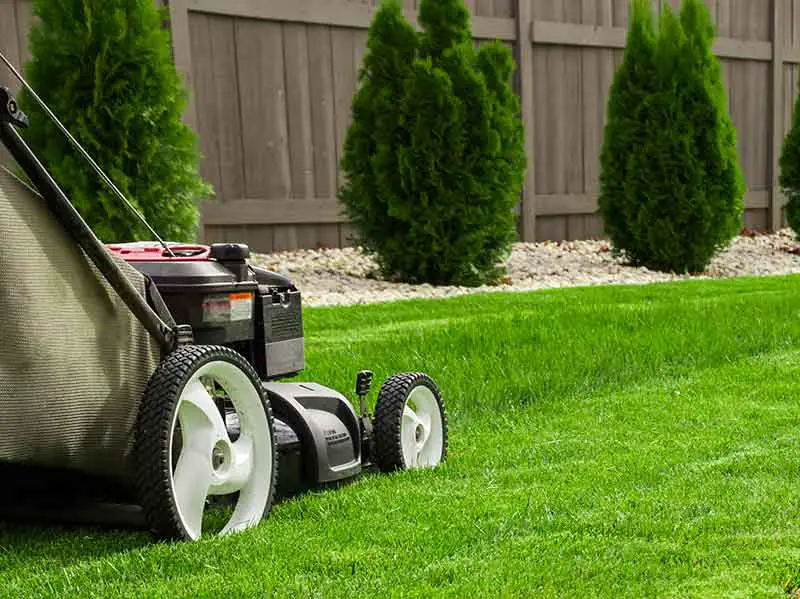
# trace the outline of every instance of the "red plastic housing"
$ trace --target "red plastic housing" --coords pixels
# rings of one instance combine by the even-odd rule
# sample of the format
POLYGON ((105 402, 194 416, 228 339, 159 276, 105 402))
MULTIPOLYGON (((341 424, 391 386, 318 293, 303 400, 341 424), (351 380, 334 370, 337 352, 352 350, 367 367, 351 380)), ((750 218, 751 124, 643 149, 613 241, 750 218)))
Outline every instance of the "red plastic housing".
POLYGON ((106 244, 107 249, 116 254, 128 262, 189 262, 208 261, 210 257, 210 247, 202 245, 174 244, 168 244, 175 256, 170 256, 158 242, 143 242, 137 243, 106 244))

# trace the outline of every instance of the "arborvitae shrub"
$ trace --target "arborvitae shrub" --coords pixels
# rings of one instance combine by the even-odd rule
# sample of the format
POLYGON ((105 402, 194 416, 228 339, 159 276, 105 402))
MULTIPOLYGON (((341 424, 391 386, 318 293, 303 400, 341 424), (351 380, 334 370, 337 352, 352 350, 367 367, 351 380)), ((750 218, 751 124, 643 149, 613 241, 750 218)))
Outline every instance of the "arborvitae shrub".
POLYGON ((608 116, 601 156, 601 192, 598 206, 614 248, 634 264, 669 272, 701 272, 721 249, 727 246, 742 226, 744 185, 738 158, 735 131, 730 118, 718 60, 713 54, 714 25, 703 0, 683 0, 679 16, 666 4, 655 29, 649 0, 634 0, 624 60, 614 79, 608 105, 608 116))
MULTIPOLYGON (((165 14, 150 0, 34 0, 34 12, 39 19, 30 32, 31 61, 26 65, 26 74, 33 88, 162 237, 179 242, 195 239, 200 204, 212 191, 198 175, 199 156, 193 131, 180 121, 188 97, 173 63, 168 29, 163 27, 165 14)), ((143 240, 153 238, 88 166, 29 95, 23 92, 19 101, 31 118, 31 125, 23 134, 96 234, 105 242, 143 240)))
POLYGON ((785 210, 786 222, 796 235, 800 235, 800 95, 795 104, 791 126, 784 139, 779 162, 779 184, 787 199, 785 210))
POLYGON ((346 138, 342 167, 347 179, 338 196, 356 231, 360 244, 377 259, 384 276, 411 282, 475 285, 495 281, 503 270, 497 266, 505 258, 517 234, 513 210, 518 201, 525 169, 523 133, 518 101, 511 88, 514 65, 510 51, 500 43, 488 43, 475 51, 469 27, 469 14, 461 0, 421 0, 418 18, 423 31, 418 35, 404 18, 397 0, 385 0, 376 15, 369 31, 368 46, 353 104, 353 119, 346 138))

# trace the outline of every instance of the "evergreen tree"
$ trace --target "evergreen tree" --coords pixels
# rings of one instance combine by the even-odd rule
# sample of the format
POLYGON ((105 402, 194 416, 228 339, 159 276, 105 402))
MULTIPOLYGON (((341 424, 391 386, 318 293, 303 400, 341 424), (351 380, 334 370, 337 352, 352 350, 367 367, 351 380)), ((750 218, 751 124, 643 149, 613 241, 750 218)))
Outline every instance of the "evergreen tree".
POLYGON ((785 211, 786 222, 794 232, 796 236, 800 236, 800 95, 795 103, 791 126, 784 139, 779 162, 779 184, 787 200, 785 211))
POLYGON ((630 156, 640 153, 642 144, 645 140, 644 110, 647 106, 646 98, 655 91, 654 71, 656 32, 649 0, 632 0, 626 43, 623 60, 613 79, 607 104, 607 119, 600 156, 600 192, 598 200, 599 211, 603 218, 605 230, 617 249, 631 247, 633 238, 627 222, 625 190, 625 182, 637 173, 627 170, 630 156))
POLYGON ((634 0, 629 41, 623 62, 612 87, 601 162, 601 184, 600 211, 615 249, 628 257, 632 263, 669 272, 701 272, 721 249, 727 246, 742 226, 744 186, 736 148, 736 134, 729 117, 718 59, 711 53, 715 29, 703 0, 683 0, 679 16, 666 3, 655 36, 648 0, 634 0))
POLYGON ((473 47, 468 14, 462 0, 422 0, 419 11, 420 35, 403 18, 401 6, 396 0, 383 1, 370 29, 367 53, 353 107, 353 121, 347 135, 342 166, 348 180, 339 193, 341 201, 358 234, 363 247, 374 254, 384 274, 409 282, 477 285, 495 280, 499 275, 498 263, 505 257, 516 235, 513 209, 519 199, 525 165, 523 141, 518 102, 511 88, 514 64, 509 50, 498 43, 485 44, 478 52, 473 47))
MULTIPOLYGON (((165 14, 150 0, 34 0, 34 12, 38 19, 30 32, 31 61, 25 66, 30 84, 82 145, 163 238, 189 242, 195 238, 200 202, 212 192, 197 174, 199 156, 193 131, 180 121, 188 98, 173 63, 168 30, 163 25, 165 14)), ((31 126, 23 134, 96 234, 105 242, 144 240, 152 237, 81 158, 27 93, 21 94, 20 103, 31 118, 31 126)))

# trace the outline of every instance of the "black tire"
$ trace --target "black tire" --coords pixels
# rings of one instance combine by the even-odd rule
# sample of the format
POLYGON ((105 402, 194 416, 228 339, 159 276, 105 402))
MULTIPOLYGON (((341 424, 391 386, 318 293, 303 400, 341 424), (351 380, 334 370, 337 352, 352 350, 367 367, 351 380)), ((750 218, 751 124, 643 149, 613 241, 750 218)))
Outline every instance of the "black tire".
POLYGON ((190 345, 175 350, 161 363, 147 384, 137 417, 134 447, 135 485, 147 524, 157 539, 172 541, 193 540, 180 519, 172 489, 172 465, 170 459, 170 446, 175 413, 184 388, 194 374, 202 367, 212 362, 227 362, 239 368, 250 380, 259 393, 269 427, 270 449, 272 456, 272 478, 263 517, 267 519, 274 500, 277 475, 277 452, 273 418, 270 403, 259 377, 247 360, 239 353, 227 347, 190 345))
POLYGON ((388 473, 408 469, 404 456, 401 437, 402 414, 412 391, 419 386, 427 387, 433 394, 441 416, 442 434, 442 446, 439 464, 447 459, 448 437, 448 424, 444 402, 436 384, 427 374, 415 372, 408 372, 394 375, 385 381, 380 390, 373 420, 374 442, 374 460, 380 471, 388 473))

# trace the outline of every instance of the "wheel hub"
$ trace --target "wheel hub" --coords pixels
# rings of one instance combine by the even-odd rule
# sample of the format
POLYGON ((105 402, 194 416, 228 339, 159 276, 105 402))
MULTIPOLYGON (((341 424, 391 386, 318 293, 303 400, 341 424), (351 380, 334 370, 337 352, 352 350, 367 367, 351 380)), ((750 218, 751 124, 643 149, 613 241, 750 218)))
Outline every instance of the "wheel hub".
POLYGON ((223 440, 219 440, 212 450, 211 456, 212 468, 216 474, 221 475, 225 473, 229 468, 231 461, 231 453, 230 446, 223 440))
POLYGON ((418 444, 422 442, 424 438, 424 430, 422 425, 418 423, 415 429, 415 433, 416 441, 418 444))

